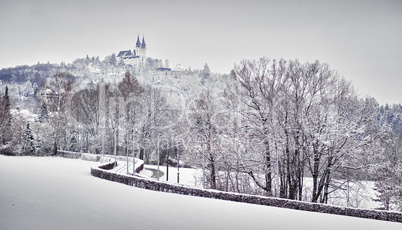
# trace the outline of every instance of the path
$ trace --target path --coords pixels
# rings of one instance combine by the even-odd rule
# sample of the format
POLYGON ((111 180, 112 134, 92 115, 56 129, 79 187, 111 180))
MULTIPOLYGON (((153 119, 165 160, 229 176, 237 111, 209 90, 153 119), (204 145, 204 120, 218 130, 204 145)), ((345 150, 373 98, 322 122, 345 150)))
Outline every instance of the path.
MULTIPOLYGON (((156 169, 145 167, 140 174, 141 174, 144 176, 150 177, 153 178, 158 179, 158 170, 156 169), (148 170, 151 173, 147 173, 148 170)), ((127 176, 127 162, 122 161, 118 161, 117 165, 112 171, 123 174, 126 174, 127 176)), ((132 175, 133 168, 131 162, 128 163, 129 170, 129 174, 132 175)), ((164 172, 160 170, 159 171, 159 178, 161 178, 164 176, 164 172)))
MULTIPOLYGON (((157 179, 158 177, 158 170, 156 169, 148 168, 144 168, 144 170, 147 170, 152 172, 152 175, 150 177, 157 179)), ((159 171, 159 178, 163 177, 164 176, 164 172, 160 170, 159 171)))

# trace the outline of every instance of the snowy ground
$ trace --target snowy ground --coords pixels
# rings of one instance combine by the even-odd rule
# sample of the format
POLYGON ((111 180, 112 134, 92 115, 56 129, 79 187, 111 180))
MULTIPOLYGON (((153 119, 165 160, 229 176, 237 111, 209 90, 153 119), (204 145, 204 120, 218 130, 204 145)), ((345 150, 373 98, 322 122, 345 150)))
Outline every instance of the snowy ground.
MULTIPOLYGON (((202 188, 202 170, 200 169, 186 168, 180 168, 179 171, 179 183, 182 184, 194 187, 202 188)), ((169 166, 167 174, 167 167, 165 166, 159 166, 160 173, 160 181, 167 181, 166 175, 167 176, 168 174, 168 181, 170 182, 177 183, 177 177, 178 171, 176 167, 173 167, 169 166)), ((157 177, 158 176, 152 174, 153 170, 157 170, 158 166, 156 165, 149 165, 145 164, 144 168, 145 169, 140 172, 140 175, 145 176, 151 177, 153 175, 156 179, 157 177)))
POLYGON ((99 163, 72 159, 54 158, 10 157, 0 156, 0 229, 4 230, 13 229, 38 229, 42 230, 53 229, 172 229, 298 229, 388 229, 402 229, 402 224, 389 222, 301 211, 247 204, 144 190, 90 176, 90 167, 99 163))

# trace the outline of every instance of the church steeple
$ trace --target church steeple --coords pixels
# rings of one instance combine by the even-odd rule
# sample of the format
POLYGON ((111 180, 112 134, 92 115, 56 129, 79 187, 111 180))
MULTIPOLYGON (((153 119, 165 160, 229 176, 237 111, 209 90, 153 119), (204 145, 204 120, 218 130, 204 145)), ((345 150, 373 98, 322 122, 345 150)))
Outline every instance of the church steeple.
POLYGON ((146 49, 146 42, 145 44, 144 35, 143 37, 141 47, 141 48, 146 49))
POLYGON ((139 34, 137 37, 136 48, 140 48, 141 47, 141 43, 139 38, 139 34))

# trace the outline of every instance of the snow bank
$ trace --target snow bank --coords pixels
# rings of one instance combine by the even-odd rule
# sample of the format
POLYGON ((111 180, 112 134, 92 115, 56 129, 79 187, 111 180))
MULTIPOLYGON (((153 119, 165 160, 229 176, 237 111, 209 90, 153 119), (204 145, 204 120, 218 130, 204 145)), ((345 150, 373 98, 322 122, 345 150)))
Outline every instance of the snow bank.
POLYGON ((98 167, 91 167, 91 175, 104 179, 121 183, 140 188, 148 189, 156 191, 166 192, 193 196, 219 199, 238 202, 262 205, 308 211, 332 214, 356 217, 364 218, 397 222, 402 222, 402 213, 396 212, 371 210, 351 208, 322 204, 298 201, 261 196, 224 192, 216 190, 204 189, 196 188, 168 182, 162 182, 146 178, 135 176, 121 174, 106 170, 113 168, 114 164, 113 162, 110 163, 106 163, 98 167))

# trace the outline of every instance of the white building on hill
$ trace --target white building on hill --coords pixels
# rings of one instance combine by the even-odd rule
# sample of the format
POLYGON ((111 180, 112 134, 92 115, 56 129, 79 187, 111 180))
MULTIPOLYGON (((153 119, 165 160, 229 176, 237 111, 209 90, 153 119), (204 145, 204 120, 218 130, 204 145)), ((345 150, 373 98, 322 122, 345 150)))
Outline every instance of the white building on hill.
POLYGON ((123 61, 125 65, 129 65, 135 67, 140 67, 145 66, 146 58, 146 44, 143 36, 142 43, 141 43, 138 35, 135 49, 131 50, 128 50, 120 51, 117 56, 118 60, 122 60, 123 61))

